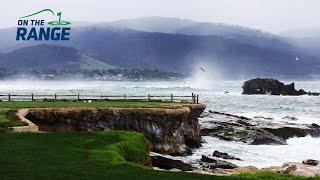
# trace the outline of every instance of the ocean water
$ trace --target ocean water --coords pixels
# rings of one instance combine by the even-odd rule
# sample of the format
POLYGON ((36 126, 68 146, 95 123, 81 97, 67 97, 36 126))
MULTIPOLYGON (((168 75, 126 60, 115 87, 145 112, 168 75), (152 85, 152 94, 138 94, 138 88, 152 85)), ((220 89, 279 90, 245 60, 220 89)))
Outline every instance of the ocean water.
MULTIPOLYGON (((283 121, 283 117, 287 116, 296 117, 295 123, 316 123, 320 124, 320 96, 282 96, 260 95, 242 95, 242 85, 243 81, 213 81, 209 80, 188 79, 177 82, 127 82, 93 81, 27 81, 23 80, 11 81, 0 81, 0 94, 29 94, 33 93, 38 94, 60 94, 65 93, 96 94, 121 95, 125 94, 130 95, 144 95, 148 94, 155 95, 168 95, 172 94, 179 95, 191 95, 192 92, 200 95, 200 102, 207 105, 207 110, 211 110, 246 116, 250 118, 257 116, 272 118, 276 121, 283 121)), ((233 163, 240 165, 253 165, 259 167, 264 167, 272 165, 280 165, 288 161, 299 161, 309 158, 320 159, 320 152, 318 149, 320 146, 320 139, 308 137, 300 138, 292 138, 288 140, 288 145, 277 146, 273 145, 260 145, 256 146, 239 143, 222 141, 211 137, 204 137, 205 142, 201 148, 194 151, 194 154, 187 158, 194 159, 201 157, 201 154, 209 154, 216 150, 228 152, 245 160, 233 163)), ((320 92, 320 81, 295 81, 297 89, 302 88, 308 91, 320 92)))
POLYGON ((205 143, 203 143, 201 148, 195 149, 192 155, 184 158, 187 161, 195 161, 201 159, 201 155, 212 155, 213 151, 216 150, 229 153, 234 155, 244 161, 230 160, 227 160, 239 166, 254 166, 260 168, 274 166, 282 166, 286 162, 301 162, 307 159, 320 159, 320 153, 319 149, 320 145, 320 138, 313 138, 309 136, 301 138, 291 138, 287 140, 288 145, 249 145, 239 142, 228 142, 212 137, 205 136, 204 139, 205 143))

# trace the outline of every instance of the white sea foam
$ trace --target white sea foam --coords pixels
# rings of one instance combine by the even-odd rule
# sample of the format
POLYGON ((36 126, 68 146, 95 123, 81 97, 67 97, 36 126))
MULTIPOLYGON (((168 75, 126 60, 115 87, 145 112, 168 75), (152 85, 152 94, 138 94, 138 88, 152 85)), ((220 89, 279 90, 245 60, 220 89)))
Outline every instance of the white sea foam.
MULTIPOLYGON (((295 117, 299 119, 294 123, 316 123, 320 124, 320 96, 316 97, 312 96, 282 96, 260 95, 241 95, 242 89, 242 81, 211 81, 207 78, 198 82, 200 83, 195 83, 196 79, 189 79, 179 82, 116 82, 94 81, 89 82, 83 81, 0 81, 0 94, 7 93, 20 93, 28 94, 35 93, 63 93, 102 94, 100 93, 112 95, 118 94, 137 95, 155 94, 153 95, 168 95, 172 94, 179 95, 191 95, 191 93, 196 93, 200 95, 200 101, 206 104, 207 110, 211 110, 246 116, 250 118, 257 116, 270 117, 277 121, 283 120, 282 118, 286 116, 295 117), (225 91, 230 92, 225 95, 225 91)), ((254 165, 260 167, 271 165, 280 165, 286 161, 300 161, 307 158, 311 158, 320 159, 320 152, 318 149, 320 146, 320 139, 308 137, 302 138, 293 138, 288 140, 288 145, 282 146, 266 146, 262 145, 256 146, 232 142, 227 142, 206 136, 205 139, 209 143, 203 144, 202 148, 198 149, 194 155, 189 158, 195 158, 199 157, 201 153, 210 154, 214 150, 226 151, 242 158, 244 161, 234 163, 241 165, 254 165)), ((298 81, 295 86, 302 89, 320 92, 320 82, 304 82, 298 81)))
POLYGON ((261 168, 275 165, 276 166, 281 166, 285 162, 300 162, 303 160, 311 158, 312 159, 320 159, 320 152, 318 149, 320 146, 320 138, 305 137, 301 138, 292 138, 287 140, 288 145, 248 145, 243 143, 237 142, 229 142, 217 139, 217 138, 206 136, 202 138, 206 141, 202 145, 202 147, 194 151, 194 154, 186 158, 193 160, 200 159, 202 155, 212 155, 213 151, 216 150, 229 153, 234 155, 242 159, 244 161, 230 160, 230 162, 234 163, 240 166, 255 166, 261 168))

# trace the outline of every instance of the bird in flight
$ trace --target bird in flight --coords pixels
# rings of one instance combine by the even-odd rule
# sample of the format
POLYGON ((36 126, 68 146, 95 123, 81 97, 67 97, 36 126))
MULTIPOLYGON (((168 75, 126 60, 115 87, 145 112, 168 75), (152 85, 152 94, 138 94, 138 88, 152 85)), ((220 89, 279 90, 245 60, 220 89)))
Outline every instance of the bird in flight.
POLYGON ((204 73, 205 71, 201 66, 200 68, 204 73))

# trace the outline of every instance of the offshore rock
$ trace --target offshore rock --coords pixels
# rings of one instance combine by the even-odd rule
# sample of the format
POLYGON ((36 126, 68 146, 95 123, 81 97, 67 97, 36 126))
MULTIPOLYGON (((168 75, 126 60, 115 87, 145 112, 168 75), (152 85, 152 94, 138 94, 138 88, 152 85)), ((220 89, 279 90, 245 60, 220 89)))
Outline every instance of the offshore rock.
POLYGON ((241 159, 236 157, 232 155, 230 155, 227 153, 225 153, 218 151, 215 150, 212 155, 215 157, 221 158, 224 159, 238 160, 242 160, 241 159))
POLYGON ((319 164, 319 161, 311 159, 307 159, 307 160, 302 161, 302 163, 307 165, 316 166, 319 164))
POLYGON ((202 155, 201 161, 204 162, 209 163, 204 166, 206 168, 213 169, 218 168, 229 169, 233 169, 238 167, 238 166, 232 163, 225 161, 212 158, 208 157, 209 156, 202 155))
POLYGON ((218 112, 210 111, 202 114, 200 121, 201 127, 201 131, 202 135, 216 137, 228 141, 234 141, 243 142, 249 144, 257 145, 262 144, 277 144, 282 145, 286 144, 286 139, 294 137, 304 137, 309 135, 313 137, 320 137, 320 126, 316 124, 297 124, 290 122, 275 122, 271 119, 263 118, 256 118, 250 119, 245 117, 228 114, 218 112))
POLYGON ((259 78, 255 78, 257 79, 252 79, 244 82, 243 87, 242 85, 243 90, 242 94, 252 95, 253 94, 261 94, 280 95, 284 95, 295 96, 307 94, 310 95, 320 95, 320 93, 312 92, 306 92, 306 91, 302 89, 298 90, 295 89, 295 87, 294 83, 293 83, 286 85, 278 80, 277 79, 259 78))

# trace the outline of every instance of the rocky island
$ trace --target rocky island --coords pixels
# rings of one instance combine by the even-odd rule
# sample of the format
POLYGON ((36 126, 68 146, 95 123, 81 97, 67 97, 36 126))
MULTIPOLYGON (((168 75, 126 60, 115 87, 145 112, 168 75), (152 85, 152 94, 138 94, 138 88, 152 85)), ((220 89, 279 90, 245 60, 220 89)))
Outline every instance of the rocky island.
POLYGON ((252 95, 253 94, 262 94, 279 95, 283 95, 296 96, 308 94, 309 95, 315 95, 319 97, 320 93, 312 92, 306 92, 306 91, 302 89, 298 90, 295 89, 295 84, 293 83, 286 85, 278 80, 277 79, 261 78, 255 78, 257 79, 252 79, 244 82, 243 87, 242 85, 243 90, 242 94, 252 95))

